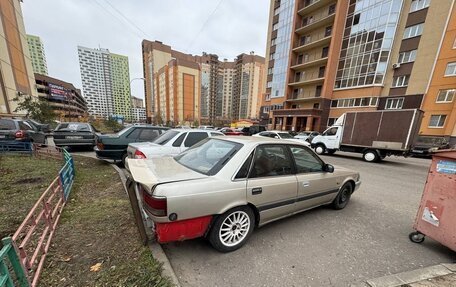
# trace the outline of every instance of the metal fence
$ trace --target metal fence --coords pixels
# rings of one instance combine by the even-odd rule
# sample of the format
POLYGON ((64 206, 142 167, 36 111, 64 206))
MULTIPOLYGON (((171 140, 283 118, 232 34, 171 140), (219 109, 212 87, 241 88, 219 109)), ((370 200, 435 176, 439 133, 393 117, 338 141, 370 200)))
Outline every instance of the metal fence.
POLYGON ((29 142, 3 142, 1 143, 0 144, 0 153, 12 152, 19 153, 32 154, 33 152, 33 145, 29 142))
POLYGON ((65 150, 53 147, 31 146, 32 152, 38 158, 43 157, 47 158, 64 159, 64 164, 59 173, 49 186, 42 194, 12 237, 3 239, 4 246, 0 252, 0 287, 4 286, 8 287, 16 286, 11 278, 15 275, 17 286, 36 286, 43 268, 46 256, 63 208, 71 191, 75 175, 74 161, 71 155, 65 150))

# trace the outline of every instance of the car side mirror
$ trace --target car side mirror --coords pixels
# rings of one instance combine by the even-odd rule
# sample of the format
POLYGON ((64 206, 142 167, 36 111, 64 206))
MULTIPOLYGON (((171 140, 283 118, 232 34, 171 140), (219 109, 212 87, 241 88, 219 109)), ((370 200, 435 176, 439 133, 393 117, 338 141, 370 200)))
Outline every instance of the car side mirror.
POLYGON ((334 166, 330 164, 325 164, 324 169, 324 171, 331 173, 335 172, 334 171, 334 166))

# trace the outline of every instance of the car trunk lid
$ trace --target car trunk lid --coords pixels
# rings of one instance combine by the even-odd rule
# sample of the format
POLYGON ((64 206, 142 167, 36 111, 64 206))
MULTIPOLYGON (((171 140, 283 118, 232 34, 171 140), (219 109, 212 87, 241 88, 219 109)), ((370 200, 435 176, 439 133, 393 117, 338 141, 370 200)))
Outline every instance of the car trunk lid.
POLYGON ((154 158, 153 160, 141 159, 128 159, 128 165, 130 173, 135 181, 142 184, 150 191, 157 185, 159 184, 191 180, 198 179, 207 177, 207 176, 192 170, 180 164, 171 157, 163 157, 161 158, 154 158))

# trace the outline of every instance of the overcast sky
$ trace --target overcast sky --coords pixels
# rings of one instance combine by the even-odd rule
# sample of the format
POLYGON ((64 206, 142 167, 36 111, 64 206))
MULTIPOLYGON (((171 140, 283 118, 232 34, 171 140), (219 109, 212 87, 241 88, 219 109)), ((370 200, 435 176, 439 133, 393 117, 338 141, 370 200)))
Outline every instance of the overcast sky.
MULTIPOLYGON (((142 66, 141 43, 142 39, 159 40, 177 50, 193 54, 200 54, 204 51, 217 54, 221 59, 226 58, 231 60, 240 53, 254 51, 259 55, 265 55, 269 0, 121 0, 24 0, 22 4, 26 32, 41 37, 45 47, 49 76, 73 83, 77 88, 82 88, 77 51, 77 45, 93 48, 107 48, 111 52, 128 56, 130 68, 130 79, 143 77, 142 66)), ((143 83, 139 79, 132 82, 132 95, 144 98, 143 83)))

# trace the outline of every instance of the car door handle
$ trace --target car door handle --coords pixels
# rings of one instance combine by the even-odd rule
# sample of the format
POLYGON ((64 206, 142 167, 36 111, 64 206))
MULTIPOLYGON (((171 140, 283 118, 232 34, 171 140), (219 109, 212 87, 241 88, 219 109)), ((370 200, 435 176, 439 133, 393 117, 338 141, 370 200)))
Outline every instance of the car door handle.
POLYGON ((262 188, 260 187, 256 188, 252 188, 252 195, 257 195, 262 193, 262 188))
POLYGON ((310 186, 310 182, 302 182, 302 186, 305 187, 309 187, 310 186))

